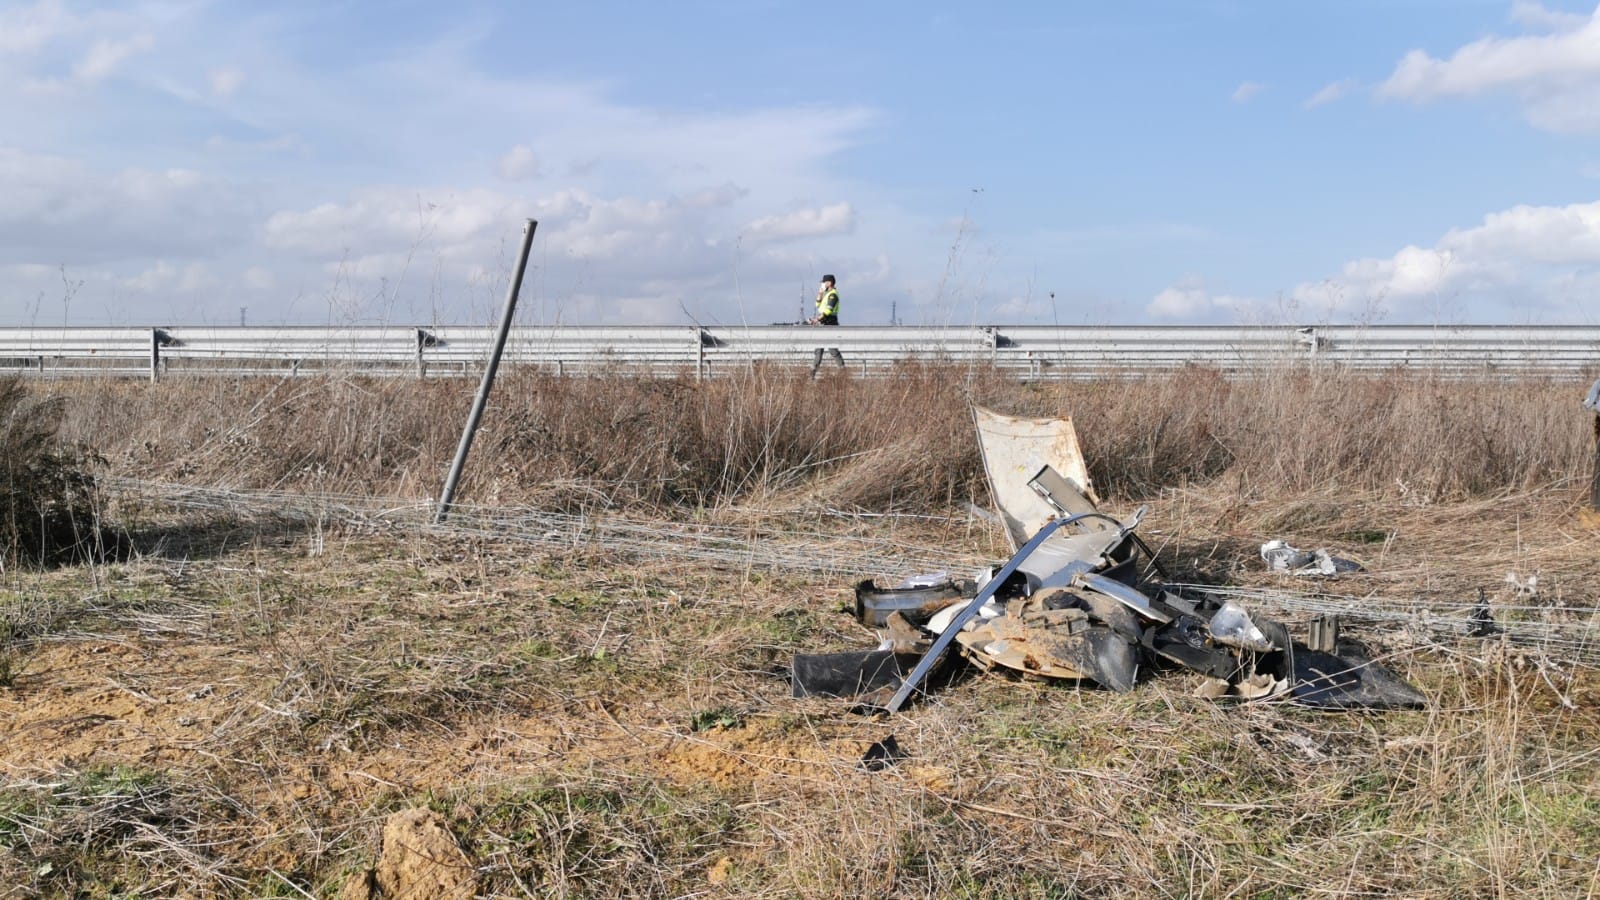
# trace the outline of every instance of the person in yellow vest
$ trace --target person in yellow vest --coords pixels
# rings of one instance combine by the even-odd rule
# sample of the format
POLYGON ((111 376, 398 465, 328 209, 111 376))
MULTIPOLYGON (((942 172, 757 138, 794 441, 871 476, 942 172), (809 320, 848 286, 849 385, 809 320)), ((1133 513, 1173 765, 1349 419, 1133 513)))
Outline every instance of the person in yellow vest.
MULTIPOLYGON (((835 278, 831 273, 822 277, 815 302, 816 316, 808 320, 808 324, 824 326, 835 326, 839 325, 838 314, 840 300, 835 278)), ((811 375, 815 376, 822 362, 824 348, 818 347, 815 352, 811 375)), ((840 368, 845 366, 842 355, 836 346, 827 349, 840 368)))

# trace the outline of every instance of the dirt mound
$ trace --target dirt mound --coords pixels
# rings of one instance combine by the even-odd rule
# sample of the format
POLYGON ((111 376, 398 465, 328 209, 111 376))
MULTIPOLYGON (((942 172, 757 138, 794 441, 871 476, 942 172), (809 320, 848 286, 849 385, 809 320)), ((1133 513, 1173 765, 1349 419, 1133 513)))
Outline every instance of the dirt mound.
POLYGON ((377 900, 381 898, 442 898, 446 900, 467 900, 478 893, 478 883, 473 863, 460 848, 441 816, 427 809, 412 809, 395 813, 386 821, 382 836, 382 851, 376 867, 355 877, 341 891, 341 900, 377 900))

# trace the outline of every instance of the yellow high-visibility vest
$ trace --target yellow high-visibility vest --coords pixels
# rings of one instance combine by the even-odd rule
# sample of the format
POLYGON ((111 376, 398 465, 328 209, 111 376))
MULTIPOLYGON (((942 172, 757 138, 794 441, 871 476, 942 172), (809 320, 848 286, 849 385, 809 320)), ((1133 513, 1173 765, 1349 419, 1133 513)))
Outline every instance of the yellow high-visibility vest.
POLYGON ((817 298, 816 306, 818 317, 837 315, 839 303, 839 295, 837 289, 829 289, 817 298))

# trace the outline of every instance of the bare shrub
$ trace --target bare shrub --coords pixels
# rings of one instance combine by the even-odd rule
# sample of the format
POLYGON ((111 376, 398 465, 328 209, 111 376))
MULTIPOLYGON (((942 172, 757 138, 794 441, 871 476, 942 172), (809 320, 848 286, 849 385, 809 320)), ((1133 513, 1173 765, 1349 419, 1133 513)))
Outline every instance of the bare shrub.
POLYGON ((87 469, 94 456, 82 447, 65 444, 56 438, 65 403, 59 398, 34 400, 18 378, 0 380, 0 562, 45 564, 73 557, 92 546, 97 532, 94 482, 87 469))

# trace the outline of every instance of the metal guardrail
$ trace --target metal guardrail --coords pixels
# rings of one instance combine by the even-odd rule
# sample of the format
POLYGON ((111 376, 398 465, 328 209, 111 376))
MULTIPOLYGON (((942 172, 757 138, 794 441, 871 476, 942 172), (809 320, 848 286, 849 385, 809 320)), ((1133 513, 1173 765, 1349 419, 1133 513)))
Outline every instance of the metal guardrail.
MULTIPOLYGON (((567 326, 514 328, 506 345, 505 365, 538 367, 560 374, 611 372, 712 377, 759 364, 809 368, 816 347, 838 347, 852 371, 871 374, 914 359, 987 366, 1027 379, 1070 379, 1202 365, 1230 371, 1301 361, 1371 370, 1408 368, 1452 374, 1583 375, 1600 368, 1600 326, 1079 326, 817 327, 773 325, 769 326, 567 326)), ((33 376, 116 375, 156 378, 184 374, 282 375, 335 371, 421 376, 471 375, 480 372, 495 334, 491 327, 251 327, 79 328, 0 328, 0 372, 33 376)))

